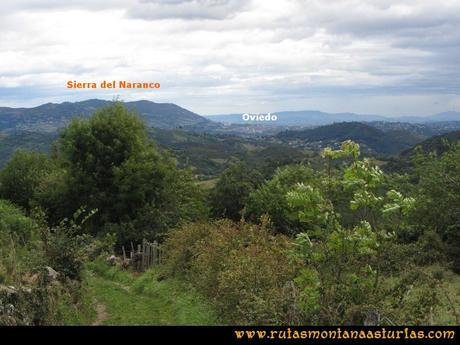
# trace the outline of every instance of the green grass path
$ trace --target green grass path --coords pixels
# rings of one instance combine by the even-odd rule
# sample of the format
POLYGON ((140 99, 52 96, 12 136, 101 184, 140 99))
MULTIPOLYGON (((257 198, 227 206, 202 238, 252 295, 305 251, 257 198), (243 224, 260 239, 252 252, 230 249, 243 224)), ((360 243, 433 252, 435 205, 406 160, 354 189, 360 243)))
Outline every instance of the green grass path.
POLYGON ((125 272, 113 272, 112 277, 110 270, 101 275, 90 271, 86 276, 87 292, 94 301, 97 315, 93 325, 204 325, 215 324, 216 320, 212 309, 194 293, 177 282, 172 280, 158 281, 155 271, 146 272, 137 278, 125 272))

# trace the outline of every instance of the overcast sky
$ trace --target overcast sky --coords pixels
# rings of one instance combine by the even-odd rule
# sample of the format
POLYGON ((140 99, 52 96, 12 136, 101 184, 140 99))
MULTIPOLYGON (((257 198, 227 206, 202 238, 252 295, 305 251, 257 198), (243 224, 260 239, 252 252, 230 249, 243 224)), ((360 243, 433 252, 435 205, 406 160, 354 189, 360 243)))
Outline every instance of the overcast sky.
POLYGON ((443 111, 460 111, 460 0, 454 0, 230 0, 17 0, 0 2, 0 106, 33 106, 48 102, 74 101, 91 98, 111 99, 118 96, 123 100, 147 99, 158 102, 172 102, 201 114, 260 112, 312 109, 333 112, 351 112, 393 115, 425 115, 443 111), (77 91, 65 89, 67 80, 94 82, 111 79, 161 83, 161 89, 152 91, 102 90, 77 91))

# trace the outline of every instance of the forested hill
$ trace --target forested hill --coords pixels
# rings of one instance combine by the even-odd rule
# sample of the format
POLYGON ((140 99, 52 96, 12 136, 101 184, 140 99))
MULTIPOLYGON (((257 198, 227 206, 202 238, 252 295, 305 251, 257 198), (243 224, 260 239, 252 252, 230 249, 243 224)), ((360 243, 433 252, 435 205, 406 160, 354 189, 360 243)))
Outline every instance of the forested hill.
POLYGON ((460 141, 460 130, 456 130, 458 131, 454 131, 441 135, 435 136, 426 140, 411 148, 402 152, 401 156, 406 158, 411 156, 415 153, 418 148, 421 148, 424 153, 435 152, 438 156, 448 150, 450 145, 456 142, 460 141))
POLYGON ((293 143, 297 142, 297 145, 318 148, 337 145, 344 140, 352 140, 360 144, 366 149, 373 152, 385 154, 397 154, 404 150, 409 148, 421 141, 423 138, 408 131, 404 130, 391 130, 385 132, 372 126, 363 123, 355 122, 342 122, 310 129, 296 131, 290 130, 279 133, 276 137, 281 140, 293 143))
POLYGON ((21 149, 29 151, 49 152, 52 144, 58 138, 58 132, 40 132, 18 131, 13 131, 11 132, 0 132, 0 169, 9 160, 18 149, 21 149))
MULTIPOLYGON (((261 169, 279 166, 290 163, 302 161, 305 156, 300 150, 268 141, 242 137, 238 136, 198 133, 181 129, 171 129, 149 128, 148 134, 160 147, 169 151, 177 158, 179 166, 192 168, 197 175, 210 176, 216 175, 224 170, 232 159, 236 159, 248 162, 252 166, 257 166, 261 169)), ((0 170, 18 149, 30 151, 50 152, 52 144, 59 136, 59 131, 49 132, 7 131, 0 133, 0 170)))
MULTIPOLYGON (((0 131, 11 130, 18 130, 38 132, 52 132, 64 127, 68 124, 71 118, 78 116, 88 117, 92 114, 99 108, 109 105, 111 101, 92 99, 74 103, 66 102, 58 104, 50 103, 31 108, 18 108, 0 107, 0 131)), ((160 128, 174 128, 184 126, 200 126, 211 122, 211 121, 179 106, 171 103, 156 103, 151 101, 141 100, 142 101, 126 102, 124 103, 128 109, 135 110, 146 122, 148 126, 160 128)))

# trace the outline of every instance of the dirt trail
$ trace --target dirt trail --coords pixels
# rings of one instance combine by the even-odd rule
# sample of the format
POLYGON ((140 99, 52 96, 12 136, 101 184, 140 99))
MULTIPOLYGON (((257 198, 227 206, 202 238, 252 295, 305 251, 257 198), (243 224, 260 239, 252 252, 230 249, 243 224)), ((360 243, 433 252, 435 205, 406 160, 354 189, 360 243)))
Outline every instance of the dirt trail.
POLYGON ((96 303, 96 318, 92 325, 95 326, 101 326, 105 320, 106 321, 108 319, 108 315, 106 310, 106 306, 104 304, 97 302, 96 303))
POLYGON ((202 305, 196 300, 194 295, 184 291, 183 286, 174 281, 158 281, 154 275, 149 281, 137 281, 134 276, 120 274, 118 278, 124 278, 121 282, 106 278, 89 272, 86 276, 87 291, 96 314, 90 324, 95 326, 108 325, 209 325, 217 323, 217 319, 208 305, 202 305), (139 291, 135 288, 139 282, 139 291))

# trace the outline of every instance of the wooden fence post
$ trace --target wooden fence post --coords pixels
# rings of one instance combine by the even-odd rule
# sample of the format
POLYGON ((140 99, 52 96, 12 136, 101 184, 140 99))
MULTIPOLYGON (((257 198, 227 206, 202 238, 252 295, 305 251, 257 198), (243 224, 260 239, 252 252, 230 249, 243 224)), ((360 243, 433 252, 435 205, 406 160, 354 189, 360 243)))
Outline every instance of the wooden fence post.
MULTIPOLYGON (((133 266, 136 271, 141 272, 146 270, 153 266, 157 266, 161 264, 163 260, 163 256, 164 252, 161 246, 157 241, 149 242, 145 239, 143 239, 141 244, 137 244, 136 250, 132 242, 131 243, 131 249, 132 249, 129 253, 129 257, 133 266)), ((127 258, 127 254, 126 250, 124 246, 122 246, 123 258, 124 262, 127 258)))
POLYGON ((156 255, 158 255, 157 250, 157 243, 155 240, 153 243, 153 253, 154 259, 153 264, 156 265, 157 265, 158 261, 157 263, 158 256, 156 255))
POLYGON ((142 244, 142 265, 141 270, 144 271, 145 269, 145 264, 146 252, 145 254, 146 243, 145 239, 143 239, 142 244))
POLYGON ((137 271, 140 271, 141 269, 141 260, 139 260, 141 257, 141 244, 138 244, 137 247, 137 271))
POLYGON ((149 244, 149 264, 148 262, 149 267, 153 266, 152 261, 152 256, 153 252, 152 249, 153 249, 151 244, 149 244))
POLYGON ((162 261, 162 250, 160 246, 159 245, 158 252, 158 265, 160 265, 162 261))

